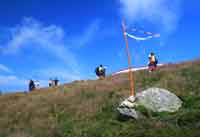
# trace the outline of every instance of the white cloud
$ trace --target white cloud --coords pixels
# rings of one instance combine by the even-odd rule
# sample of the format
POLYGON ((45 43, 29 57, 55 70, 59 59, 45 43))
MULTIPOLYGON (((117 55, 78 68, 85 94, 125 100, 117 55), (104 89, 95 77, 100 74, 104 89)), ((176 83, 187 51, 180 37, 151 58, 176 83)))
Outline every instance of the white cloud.
POLYGON ((5 45, 3 45, 1 50, 4 55, 7 55, 20 54, 21 51, 28 46, 32 48, 32 49, 34 53, 34 49, 39 49, 39 51, 43 52, 47 52, 52 56, 53 56, 63 62, 66 68, 66 69, 70 70, 72 74, 79 74, 79 68, 78 61, 76 58, 74 53, 70 51, 66 44, 65 43, 66 39, 64 31, 61 27, 54 25, 45 26, 42 23, 31 18, 25 18, 21 24, 13 28, 9 29, 12 37, 9 41, 5 42, 5 45))
POLYGON ((11 71, 9 68, 2 64, 0 64, 0 71, 7 72, 8 73, 12 73, 12 69, 11 71))
MULTIPOLYGON (((72 50, 77 44, 77 47, 82 47, 86 45, 92 41, 96 33, 99 29, 99 24, 100 24, 99 20, 92 21, 86 28, 83 32, 74 36, 70 37, 65 35, 64 29, 56 25, 48 25, 44 24, 39 21, 32 18, 24 18, 22 22, 16 26, 12 28, 4 28, 6 31, 2 35, 9 36, 2 42, 1 40, 0 50, 1 54, 7 57, 13 57, 13 55, 24 58, 23 62, 29 67, 31 67, 30 62, 26 62, 26 57, 28 57, 30 53, 23 53, 28 49, 32 51, 30 56, 34 58, 40 62, 42 62, 44 65, 32 68, 28 68, 28 72, 23 72, 24 75, 26 73, 26 79, 32 78, 40 80, 43 86, 47 84, 47 79, 51 77, 54 78, 56 77, 65 81, 69 81, 82 79, 81 75, 80 60, 76 58, 76 54, 72 50), (48 63, 44 58, 53 57, 55 62, 59 62, 58 64, 63 64, 57 66, 55 65, 49 65, 50 59, 48 63), (38 51, 41 53, 42 57, 37 59, 38 51), (42 55, 44 51, 44 56, 42 55)), ((27 80, 19 78, 15 76, 0 76, 0 84, 4 87, 10 87, 14 86, 19 87, 19 86, 23 87, 27 87, 27 80)), ((6 72, 13 72, 5 66, 0 64, 0 70, 6 72)), ((16 71, 15 74, 19 74, 16 71)))
POLYGON ((52 79, 57 78, 63 81, 63 80, 66 81, 79 80, 81 79, 81 75, 79 74, 80 75, 75 75, 69 71, 64 70, 66 69, 58 68, 47 68, 39 70, 38 70, 35 72, 41 76, 46 79, 52 78, 54 78, 52 79))
POLYGON ((89 25, 83 32, 77 35, 72 37, 70 41, 71 41, 71 43, 76 47, 80 47, 78 48, 85 46, 92 41, 93 41, 99 29, 100 24, 100 20, 96 19, 98 20, 95 20, 90 24, 89 25))
POLYGON ((14 87, 15 87, 16 91, 17 90, 19 89, 16 89, 17 88, 20 88, 20 90, 25 89, 23 88, 27 87, 28 81, 24 79, 19 78, 13 75, 6 76, 2 75, 0 75, 0 80, 1 90, 7 91, 13 88, 14 87))
POLYGON ((162 28, 167 32, 172 32, 177 26, 180 16, 180 1, 182 0, 175 0, 171 1, 167 0, 120 0, 121 6, 121 11, 123 16, 130 22, 144 21, 144 20, 160 26, 160 28, 162 28))
POLYGON ((5 54, 14 54, 19 52, 26 46, 40 46, 41 49, 49 52, 53 55, 59 58, 68 64, 70 64, 70 66, 77 67, 77 63, 75 58, 74 56, 68 49, 64 43, 64 33, 63 29, 57 26, 53 25, 48 26, 44 26, 39 22, 30 18, 25 18, 22 24, 12 29, 12 33, 13 35, 11 39, 7 42, 6 46, 3 50, 4 55, 5 54), (31 43, 36 43, 33 45, 29 44, 31 43))
POLYGON ((0 75, 0 84, 4 84, 4 85, 9 83, 13 83, 19 85, 23 84, 27 81, 25 80, 20 79, 15 76, 11 75, 7 76, 4 76, 0 75), (14 81, 16 82, 11 82, 14 81))
MULTIPOLYGON (((4 75, 0 75, 0 86, 1 84, 0 90, 4 92, 12 92, 13 90, 16 91, 25 91, 25 90, 27 91, 28 89, 29 79, 21 78, 14 75, 10 75, 6 76, 4 75)), ((48 80, 40 79, 39 78, 40 87, 48 87, 48 80)), ((35 79, 34 80, 35 82, 35 79)))
MULTIPOLYGON (((35 75, 35 77, 31 79, 35 81, 39 81, 40 85, 41 88, 48 87, 48 82, 49 78, 54 79, 54 78, 58 78, 60 82, 60 83, 64 83, 69 82, 75 80, 80 80, 81 78, 81 76, 80 75, 76 75, 67 71, 63 69, 57 68, 46 68, 42 70, 36 70, 35 73, 39 75, 35 75)), ((0 75, 0 90, 5 91, 3 92, 21 91, 28 90, 28 84, 30 79, 28 79, 20 77, 13 75, 0 75)))

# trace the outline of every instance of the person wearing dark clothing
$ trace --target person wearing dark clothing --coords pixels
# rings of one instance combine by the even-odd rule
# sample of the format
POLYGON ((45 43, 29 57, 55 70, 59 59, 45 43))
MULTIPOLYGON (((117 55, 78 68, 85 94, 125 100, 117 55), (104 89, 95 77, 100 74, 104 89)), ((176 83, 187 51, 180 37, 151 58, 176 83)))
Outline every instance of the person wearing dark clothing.
POLYGON ((35 89, 35 85, 33 80, 30 80, 29 85, 29 91, 33 91, 35 89))
POLYGON ((95 69, 95 72, 97 76, 101 79, 104 79, 105 78, 105 74, 106 70, 103 66, 104 65, 101 65, 95 69))
POLYGON ((57 86, 59 81, 56 77, 56 79, 54 81, 55 86, 57 86))

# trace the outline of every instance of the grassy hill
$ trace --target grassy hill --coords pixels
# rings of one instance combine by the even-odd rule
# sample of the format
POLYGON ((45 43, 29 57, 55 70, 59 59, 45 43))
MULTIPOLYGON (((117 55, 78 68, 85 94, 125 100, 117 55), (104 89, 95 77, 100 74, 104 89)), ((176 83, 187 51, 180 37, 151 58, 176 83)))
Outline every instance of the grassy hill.
POLYGON ((26 94, 22 93, 9 94, 0 96, 0 137, 81 137, 200 137, 200 61, 193 61, 180 64, 173 64, 164 66, 154 73, 148 73, 146 70, 135 72, 136 82, 136 91, 139 92, 150 87, 159 87, 167 89, 173 92, 181 98, 184 103, 179 112, 171 114, 161 113, 156 113, 144 111, 146 118, 138 120, 121 121, 118 117, 116 110, 116 108, 121 101, 129 95, 129 86, 127 73, 108 78, 104 80, 89 81, 75 81, 75 82, 54 88, 43 89, 26 94))

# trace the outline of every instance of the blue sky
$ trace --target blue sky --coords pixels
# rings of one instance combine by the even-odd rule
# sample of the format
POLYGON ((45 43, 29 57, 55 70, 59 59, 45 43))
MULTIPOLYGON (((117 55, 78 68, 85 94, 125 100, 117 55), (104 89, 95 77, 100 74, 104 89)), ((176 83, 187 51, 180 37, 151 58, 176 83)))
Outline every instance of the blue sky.
POLYGON ((58 0, 3 0, 0 4, 0 83, 0 90, 4 91, 18 91, 27 89, 27 83, 29 79, 40 80, 42 86, 47 86, 48 79, 57 77, 63 83, 81 79, 95 79, 94 69, 97 65, 102 64, 108 67, 107 72, 110 74, 114 72, 127 67, 127 57, 125 53, 125 45, 121 28, 121 19, 125 19, 128 28, 137 27, 149 31, 160 33, 161 37, 145 41, 137 41, 129 38, 129 43, 132 56, 132 63, 134 67, 143 66, 147 64, 147 57, 149 53, 153 51, 157 54, 160 63, 178 62, 200 58, 199 34, 200 14, 200 2, 195 0, 186 1, 180 0, 174 0, 173 2, 169 0, 94 0, 58 0))

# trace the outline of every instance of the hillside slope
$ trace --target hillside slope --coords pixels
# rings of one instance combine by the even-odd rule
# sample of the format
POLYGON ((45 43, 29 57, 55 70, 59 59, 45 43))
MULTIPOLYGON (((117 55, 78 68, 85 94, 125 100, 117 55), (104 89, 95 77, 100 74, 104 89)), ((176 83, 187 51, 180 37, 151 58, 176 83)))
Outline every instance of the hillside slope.
POLYGON ((121 121, 118 117, 116 110, 117 105, 125 98, 129 96, 129 84, 127 74, 121 74, 102 80, 75 81, 75 82, 54 88, 43 89, 26 94, 22 93, 10 94, 0 96, 0 137, 83 137, 200 137, 200 74, 200 61, 196 61, 192 62, 187 62, 180 64, 163 66, 157 71, 153 73, 149 73, 145 70, 134 73, 136 78, 136 91, 139 92, 150 87, 159 87, 167 89, 173 92, 183 100, 184 104, 180 111, 173 114, 159 113, 155 113, 144 111, 146 118, 138 121, 134 120, 125 121, 121 121))

